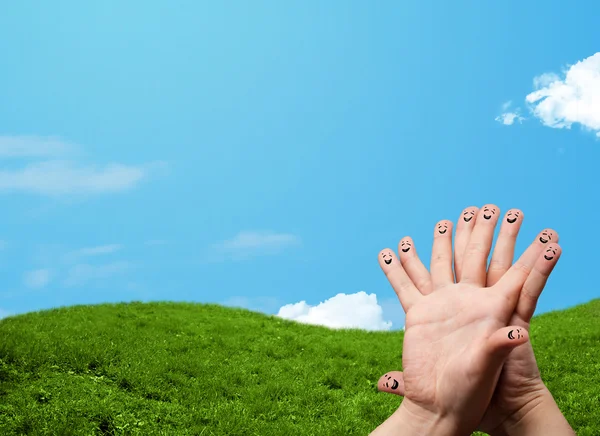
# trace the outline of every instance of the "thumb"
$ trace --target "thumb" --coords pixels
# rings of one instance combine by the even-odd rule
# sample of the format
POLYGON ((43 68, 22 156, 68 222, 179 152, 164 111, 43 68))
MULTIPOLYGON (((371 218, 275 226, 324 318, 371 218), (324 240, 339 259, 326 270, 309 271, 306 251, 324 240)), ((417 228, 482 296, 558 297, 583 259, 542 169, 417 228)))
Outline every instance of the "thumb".
POLYGON ((495 331, 488 339, 488 349, 492 358, 493 357, 503 361, 513 349, 529 340, 529 335, 527 330, 521 326, 508 326, 495 331))
POLYGON ((383 375, 378 381, 377 386, 379 391, 393 394, 401 396, 404 396, 405 392, 403 373, 399 371, 390 371, 383 375))

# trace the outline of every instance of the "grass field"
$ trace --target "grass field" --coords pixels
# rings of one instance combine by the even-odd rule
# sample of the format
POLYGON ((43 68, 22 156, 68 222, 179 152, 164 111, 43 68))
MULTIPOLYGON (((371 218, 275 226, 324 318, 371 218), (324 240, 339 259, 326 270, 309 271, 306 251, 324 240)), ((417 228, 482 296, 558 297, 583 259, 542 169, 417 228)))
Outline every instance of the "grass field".
MULTIPOLYGON (((389 416, 399 405, 401 397, 376 392, 376 381, 386 370, 401 369, 402 332, 369 332, 358 330, 331 330, 324 327, 305 325, 253 312, 214 305, 158 302, 154 303, 127 303, 61 308, 6 318, 0 321, 0 435, 318 435, 366 435, 389 416)), ((543 378, 578 435, 600 435, 600 299, 587 304, 535 317, 531 329, 532 341, 543 378)))

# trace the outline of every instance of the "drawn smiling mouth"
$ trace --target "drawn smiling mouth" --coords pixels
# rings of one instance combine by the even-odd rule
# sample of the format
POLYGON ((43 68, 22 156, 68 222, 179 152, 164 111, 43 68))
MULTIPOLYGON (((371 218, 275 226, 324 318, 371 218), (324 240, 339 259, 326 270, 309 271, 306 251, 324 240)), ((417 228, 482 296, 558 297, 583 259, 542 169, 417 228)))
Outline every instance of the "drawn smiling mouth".
POLYGON ((472 216, 468 218, 466 217, 464 217, 464 221, 467 222, 471 221, 471 220, 473 217, 472 216))
POLYGON ((507 218, 507 222, 509 223, 513 223, 516 222, 517 218, 516 217, 512 219, 507 218))
POLYGON ((392 385, 392 388, 393 390, 398 388, 398 381, 394 379, 394 381, 392 385))
POLYGON ((391 265, 392 259, 388 259, 390 260, 384 260, 385 263, 389 265, 390 263, 391 265))
POLYGON ((548 241, 548 239, 544 239, 541 235, 539 239, 542 243, 547 243, 548 241))
POLYGON ((553 258, 554 257, 549 257, 545 255, 544 254, 544 258, 547 260, 552 260, 553 258))
POLYGON ((445 229, 446 230, 441 231, 443 230, 439 230, 440 235, 441 234, 445 234, 447 230, 445 229))
POLYGON ((409 251, 410 249, 410 247, 404 249, 402 249, 402 252, 406 252, 405 253, 409 251))
POLYGON ((484 218, 488 220, 491 219, 491 216, 485 215, 484 213, 484 218))

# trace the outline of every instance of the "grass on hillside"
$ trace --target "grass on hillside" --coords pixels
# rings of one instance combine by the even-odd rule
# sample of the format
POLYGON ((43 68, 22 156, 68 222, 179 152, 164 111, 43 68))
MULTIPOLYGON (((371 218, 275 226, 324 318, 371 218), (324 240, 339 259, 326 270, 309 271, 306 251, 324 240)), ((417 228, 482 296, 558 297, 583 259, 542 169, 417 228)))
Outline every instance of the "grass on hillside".
MULTIPOLYGON (((60 308, 6 318, 0 321, 0 435, 261 435, 366 435, 387 418, 399 405, 401 397, 377 392, 375 383, 386 370, 401 369, 401 351, 403 332, 370 332, 359 330, 331 330, 324 327, 301 324, 245 310, 205 304, 157 302, 150 303, 134 302, 60 308)), ((531 327, 532 341, 543 378, 568 420, 579 435, 600 435, 600 299, 587 304, 535 317, 531 327)))

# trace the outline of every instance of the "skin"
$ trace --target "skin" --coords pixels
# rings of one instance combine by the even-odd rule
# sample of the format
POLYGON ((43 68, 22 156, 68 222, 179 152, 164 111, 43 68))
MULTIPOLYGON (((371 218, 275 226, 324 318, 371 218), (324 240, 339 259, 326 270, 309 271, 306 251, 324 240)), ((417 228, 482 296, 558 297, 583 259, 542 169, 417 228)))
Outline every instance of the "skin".
MULTIPOLYGON (((507 276, 520 269, 520 288, 505 295, 515 299, 516 305, 509 304, 502 309, 513 307, 509 314, 503 313, 508 324, 512 326, 509 330, 515 342, 523 341, 519 336, 527 334, 530 320, 535 310, 536 303, 548 277, 560 256, 561 250, 557 244, 558 234, 550 229, 544 229, 512 268, 516 238, 523 219, 523 212, 512 208, 502 221, 501 229, 488 271, 485 262, 491 249, 493 229, 476 223, 484 224, 483 213, 489 216, 489 211, 476 214, 476 219, 468 221, 463 220, 464 210, 458 219, 455 242, 455 271, 458 283, 448 283, 448 277, 436 280, 433 276, 444 270, 431 268, 431 275, 418 258, 415 246, 407 253, 400 252, 400 259, 408 280, 404 286, 412 282, 421 295, 437 294, 435 283, 446 283, 445 287, 437 288, 450 290, 459 285, 463 277, 473 281, 471 285, 480 286, 484 283, 487 287, 478 291, 483 294, 472 296, 473 301, 477 301, 477 306, 487 306, 489 295, 484 291, 502 288, 507 276), (549 234, 554 242, 544 242, 549 234)), ((510 422, 518 422, 528 409, 528 405, 535 404, 548 393, 541 379, 530 341, 525 341, 507 354, 506 361, 499 374, 498 383, 486 409, 465 410, 466 414, 481 412, 479 422, 475 423, 476 429, 492 434, 497 433, 510 422)), ((415 377, 406 370, 418 371, 410 367, 410 352, 407 360, 403 357, 404 372, 390 371, 379 380, 378 386, 379 390, 411 398, 414 394, 410 389, 413 380, 406 380, 406 376, 415 377), (389 380, 397 382, 397 388, 391 390, 389 380)), ((447 253, 451 238, 449 234, 447 244, 442 248, 435 238, 433 251, 442 250, 447 253)), ((411 351, 412 342, 407 342, 409 329, 407 312, 407 328, 405 334, 405 352, 411 351)), ((451 318, 445 320, 447 334, 452 333, 455 321, 451 318)), ((457 401, 466 394, 464 386, 453 386, 457 391, 457 401)), ((429 365, 440 366, 440 357, 427 353, 432 360, 429 365)), ((471 315, 480 311, 462 308, 471 315)), ((443 383, 446 379, 439 377, 438 384, 443 383)), ((428 364, 423 356, 421 365, 428 364)), ((451 298, 453 304, 461 299, 451 298)), ((452 378, 445 383, 453 385, 452 378)), ((440 350, 441 341, 435 345, 440 350)), ((494 312, 493 308, 488 308, 490 314, 494 312)))

